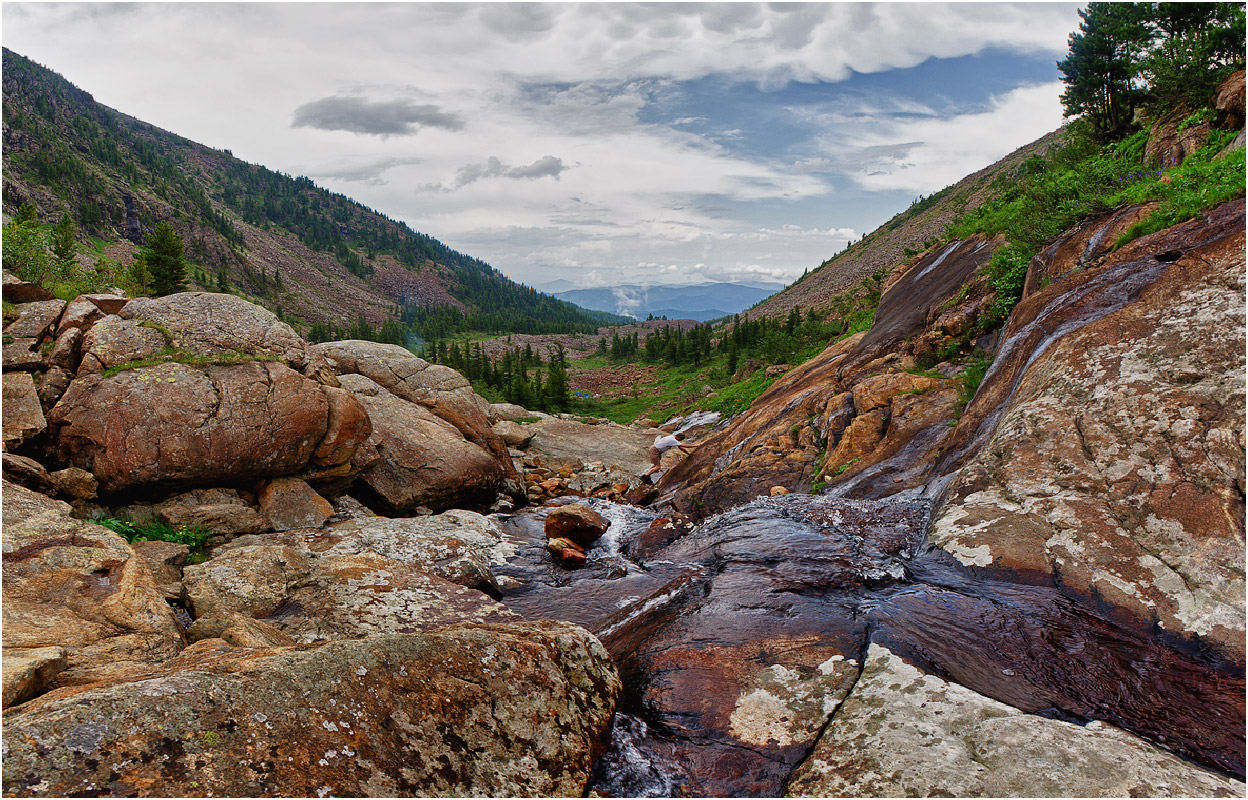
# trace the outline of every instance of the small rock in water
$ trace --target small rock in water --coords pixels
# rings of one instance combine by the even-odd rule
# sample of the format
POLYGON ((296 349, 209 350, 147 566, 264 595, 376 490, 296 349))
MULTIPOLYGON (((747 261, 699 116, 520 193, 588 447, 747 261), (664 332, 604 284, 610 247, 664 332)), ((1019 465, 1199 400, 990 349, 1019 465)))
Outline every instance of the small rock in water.
POLYGON ((546 517, 545 532, 548 539, 563 538, 570 539, 583 549, 587 549, 609 529, 609 522, 601 515, 584 505, 566 505, 552 510, 546 517))
POLYGON ((562 537, 556 537, 548 540, 546 548, 560 565, 569 569, 575 569, 585 566, 587 559, 587 554, 577 543, 562 537))

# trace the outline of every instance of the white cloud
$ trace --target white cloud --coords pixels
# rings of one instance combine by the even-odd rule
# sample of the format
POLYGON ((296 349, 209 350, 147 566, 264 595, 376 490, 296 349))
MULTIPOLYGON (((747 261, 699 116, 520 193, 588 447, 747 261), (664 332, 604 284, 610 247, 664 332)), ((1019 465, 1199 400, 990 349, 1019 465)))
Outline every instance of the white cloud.
POLYGON ((842 142, 827 145, 839 163, 860 165, 849 173, 859 185, 872 190, 900 190, 928 193, 941 189, 982 168, 1037 138, 1037 131, 1050 131, 1062 123, 1061 82, 1019 88, 993 99, 988 110, 945 118, 931 118, 887 124, 876 122, 853 139, 855 145, 846 147, 842 142))
POLYGON ((668 127, 644 121, 646 105, 677 82, 715 75, 776 87, 790 81, 828 81, 995 49, 1059 55, 1076 20, 1072 4, 356 4, 9 4, 3 6, 5 44, 56 69, 106 103, 147 121, 276 169, 305 174, 527 281, 580 276, 595 269, 610 282, 637 282, 655 262, 678 266, 672 274, 794 277, 837 250, 853 233, 834 217, 794 230, 750 216, 779 203, 788 208, 831 195, 834 173, 848 169, 866 189, 930 191, 991 160, 993 153, 1045 132, 1053 100, 1032 89, 1009 94, 988 112, 941 122, 927 106, 891 98, 835 111, 836 139, 857 138, 857 152, 837 142, 801 159, 746 155, 730 149, 736 130, 698 137, 686 127, 707 119, 686 113, 668 127), (870 125, 884 113, 909 115, 910 123, 870 125), (354 107, 369 119, 341 118, 354 107), (290 126, 299 111, 307 127, 290 126))

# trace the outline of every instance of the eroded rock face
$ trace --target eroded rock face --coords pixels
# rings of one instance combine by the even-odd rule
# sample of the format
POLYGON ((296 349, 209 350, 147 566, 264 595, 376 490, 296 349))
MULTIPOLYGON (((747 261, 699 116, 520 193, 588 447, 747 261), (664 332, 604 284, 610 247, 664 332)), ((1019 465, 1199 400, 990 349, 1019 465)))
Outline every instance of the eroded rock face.
POLYGON ((368 442, 380 457, 360 475, 359 481, 370 490, 366 499, 390 513, 404 514, 421 505, 439 509, 454 505, 488 505, 503 485, 506 473, 500 461, 491 453, 465 439, 458 428, 418 404, 401 399, 362 374, 344 374, 338 380, 365 406, 372 421, 372 430, 368 442))
POLYGON ((184 645, 178 624, 145 563, 121 537, 102 527, 71 518, 69 506, 5 481, 3 486, 4 648, 63 648, 66 668, 54 677, 54 685, 61 686, 104 680, 155 665, 175 655, 184 645))
POLYGON ((40 698, 5 717, 5 793, 63 795, 107 789, 112 794, 232 795, 513 796, 582 796, 592 763, 610 723, 621 684, 604 649, 582 629, 562 623, 523 623, 497 626, 458 626, 431 633, 337 642, 310 649, 234 649, 212 638, 193 645, 184 655, 137 682, 57 693, 40 698))
POLYGON ((399 346, 356 340, 314 344, 313 352, 332 361, 339 375, 352 374, 364 376, 394 396, 422 407, 455 428, 463 439, 483 449, 497 461, 503 472, 509 491, 520 492, 519 478, 508 456, 507 445, 493 430, 488 415, 490 404, 472 391, 471 385, 465 377, 449 367, 429 363, 399 346))
POLYGON ((1240 797, 1245 792, 1242 782, 1202 769, 1111 725, 1093 721, 1085 726, 1028 714, 921 671, 878 644, 871 644, 861 675, 816 746, 785 789, 788 796, 892 797, 1041 797, 1052 796, 1119 797, 1149 795, 1213 797, 1240 797))
POLYGON ((262 619, 300 642, 422 631, 462 621, 497 622, 516 618, 484 592, 499 593, 492 569, 513 551, 488 519, 468 511, 451 511, 441 515, 406 519, 368 517, 340 522, 323 529, 306 529, 241 538, 217 548, 211 560, 184 569, 185 593, 197 617, 235 613, 262 619))
POLYGON ((905 373, 917 354, 935 352, 945 343, 969 335, 983 309, 982 298, 965 300, 961 292, 1002 242, 977 238, 952 243, 912 260, 889 279, 870 330, 831 344, 821 354, 786 373, 733 422, 701 444, 687 460, 661 477, 659 507, 702 518, 767 494, 774 485, 796 492, 810 492, 812 486, 849 497, 879 497, 922 486, 930 477, 956 414, 957 393, 954 381, 905 373), (888 433, 896 421, 897 433, 888 433))
POLYGON ((963 423, 988 431, 994 415, 1001 415, 992 435, 958 475, 931 539, 976 571, 1051 583, 1181 638, 1197 636, 1244 664, 1243 464, 1244 366, 1242 342, 1244 278, 1242 202, 1212 212, 1210 222, 1194 221, 1130 244, 1100 267, 1039 292, 1015 311, 993 375, 963 423), (1171 264, 1155 260, 1153 253, 1179 250, 1183 255, 1171 264), (1054 339, 1051 331, 1070 331, 1054 339))
POLYGON ((1180 163, 1202 146, 1212 131, 1212 127, 1207 121, 1179 129, 1188 116, 1186 109, 1177 109, 1155 123, 1150 131, 1144 154, 1144 165, 1151 167, 1169 167, 1180 163))
POLYGON ((95 473, 102 491, 115 492, 132 487, 209 485, 293 474, 305 468, 326 432, 329 404, 321 387, 279 362, 258 362, 198 368, 175 363, 122 371, 111 377, 88 375, 75 380, 50 415, 54 450, 62 461, 95 473))
POLYGON ((46 428, 47 424, 33 379, 28 372, 12 372, 3 374, 3 445, 6 450, 17 447, 27 440, 43 432, 46 428))

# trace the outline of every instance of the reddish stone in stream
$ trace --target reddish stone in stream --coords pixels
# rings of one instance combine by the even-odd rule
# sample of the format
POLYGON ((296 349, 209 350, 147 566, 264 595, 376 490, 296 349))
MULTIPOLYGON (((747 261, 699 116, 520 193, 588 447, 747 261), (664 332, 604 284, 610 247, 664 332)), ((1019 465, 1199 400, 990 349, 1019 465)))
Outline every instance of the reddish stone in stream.
POLYGON ((549 540, 546 545, 547 549, 558 562, 566 568, 573 569, 585 566, 587 559, 587 554, 577 543, 562 537, 556 537, 549 540))
POLYGON ((545 532, 548 539, 567 538, 586 550, 609 529, 609 522, 598 513, 584 506, 578 505, 569 505, 554 509, 547 515, 545 523, 545 532))

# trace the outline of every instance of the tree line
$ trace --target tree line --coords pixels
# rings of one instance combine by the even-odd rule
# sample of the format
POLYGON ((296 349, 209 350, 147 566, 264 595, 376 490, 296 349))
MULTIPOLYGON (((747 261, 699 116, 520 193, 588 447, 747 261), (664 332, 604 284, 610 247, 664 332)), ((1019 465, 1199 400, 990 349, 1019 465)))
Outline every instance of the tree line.
POLYGON ((1062 98, 1066 116, 1082 116, 1102 141, 1113 141, 1129 134, 1137 124, 1137 110, 1153 118, 1177 108, 1193 111, 1204 105, 1218 84, 1230 73, 1244 66, 1245 10, 1242 3, 1134 3, 1094 2, 1078 12, 1081 20, 1078 31, 1069 36, 1069 54, 1057 64, 1066 87, 1062 98))

